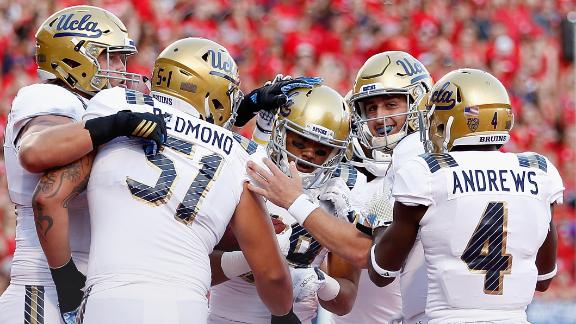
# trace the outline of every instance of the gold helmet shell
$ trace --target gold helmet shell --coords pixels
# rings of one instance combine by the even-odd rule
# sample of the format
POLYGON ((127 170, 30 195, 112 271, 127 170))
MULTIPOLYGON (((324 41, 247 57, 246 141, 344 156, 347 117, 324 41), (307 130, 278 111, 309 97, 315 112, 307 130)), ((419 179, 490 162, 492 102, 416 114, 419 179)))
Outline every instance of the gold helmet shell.
POLYGON ((225 47, 211 40, 200 38, 185 38, 174 42, 161 52, 155 62, 153 76, 151 81, 152 91, 163 93, 180 99, 193 106, 196 111, 190 111, 191 114, 199 113, 201 118, 217 125, 229 128, 234 122, 238 106, 242 98, 242 93, 239 88, 240 83, 237 65, 225 47))
POLYGON ((475 69, 460 69, 448 73, 437 82, 433 87, 427 102, 429 113, 430 124, 428 135, 435 152, 442 152, 451 151, 455 146, 474 145, 502 145, 509 140, 509 133, 513 126, 514 118, 509 97, 505 88, 499 80, 487 72, 475 69))
POLYGON ((369 58, 360 69, 356 77, 352 94, 350 100, 350 104, 354 110, 354 153, 364 161, 385 162, 395 146, 401 139, 418 128, 418 106, 432 85, 432 78, 424 65, 408 53, 400 51, 387 51, 375 55, 369 58), (384 95, 406 95, 408 111, 388 116, 368 119, 365 111, 363 101, 369 98, 384 95), (372 134, 367 123, 376 119, 383 119, 385 125, 390 124, 388 121, 390 117, 406 116, 406 121, 397 134, 386 134, 379 136, 372 134), (362 146, 371 153, 371 157, 366 155, 362 146))
POLYGON ((303 88, 293 90, 289 95, 290 103, 279 110, 273 124, 271 140, 268 145, 268 154, 284 173, 288 173, 289 158, 316 168, 312 173, 302 173, 304 188, 315 188, 320 186, 331 176, 344 156, 350 140, 351 124, 351 114, 348 104, 338 92, 327 86, 321 85, 308 89, 303 88), (311 140, 332 148, 332 152, 327 157, 323 164, 319 165, 306 161, 291 153, 286 148, 286 134, 289 131, 311 140))
POLYGON ((36 34, 36 60, 40 76, 45 79, 58 79, 62 80, 71 87, 91 96, 106 87, 110 87, 110 79, 126 80, 130 82, 139 82, 140 78, 137 74, 110 70, 109 53, 119 53, 130 55, 137 52, 133 41, 129 39, 125 25, 115 15, 108 11, 97 7, 83 5, 65 8, 53 14, 42 23, 36 34), (107 55, 107 67, 100 66, 98 58, 102 54, 107 55))

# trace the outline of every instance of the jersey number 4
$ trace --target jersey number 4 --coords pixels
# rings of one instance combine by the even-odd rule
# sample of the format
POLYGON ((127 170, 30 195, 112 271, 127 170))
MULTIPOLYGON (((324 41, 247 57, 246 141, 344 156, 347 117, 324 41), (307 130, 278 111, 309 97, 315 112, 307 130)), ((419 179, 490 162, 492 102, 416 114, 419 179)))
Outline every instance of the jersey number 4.
MULTIPOLYGON (((192 181, 182 202, 178 205, 175 215, 175 219, 187 225, 193 222, 200 208, 201 202, 211 184, 217 176, 222 160, 220 155, 214 153, 202 157, 200 161, 201 168, 192 181)), ((177 172, 173 160, 159 152, 158 154, 146 156, 149 161, 162 171, 154 187, 149 186, 128 177, 126 180, 128 187, 133 197, 140 199, 158 206, 165 204, 170 200, 172 192, 172 187, 177 176, 177 172)), ((165 144, 166 147, 174 150, 186 155, 190 155, 193 150, 193 144, 169 136, 165 144)))
POLYGON ((470 271, 485 274, 484 285, 484 294, 501 295, 503 292, 503 275, 511 273, 512 261, 512 256, 506 253, 507 225, 508 212, 506 202, 489 202, 461 257, 462 260, 467 264, 470 271))

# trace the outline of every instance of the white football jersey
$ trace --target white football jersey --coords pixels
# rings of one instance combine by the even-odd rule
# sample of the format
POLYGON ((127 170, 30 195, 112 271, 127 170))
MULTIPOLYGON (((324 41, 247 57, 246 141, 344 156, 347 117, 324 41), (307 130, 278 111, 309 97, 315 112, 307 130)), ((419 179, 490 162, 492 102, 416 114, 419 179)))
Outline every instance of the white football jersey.
POLYGON ((168 138, 161 152, 155 155, 146 155, 142 147, 148 143, 140 139, 121 137, 101 146, 95 159, 87 191, 90 206, 92 238, 87 286, 92 286, 91 295, 96 294, 104 290, 126 285, 145 284, 183 288, 195 293, 199 301, 205 301, 211 278, 209 255, 222 236, 236 208, 243 190, 243 183, 248 179, 245 166, 258 145, 238 135, 183 112, 184 107, 176 108, 168 102, 162 103, 142 93, 121 88, 112 88, 101 92, 92 99, 87 109, 85 119, 108 115, 127 109, 136 112, 153 112, 158 115, 164 115, 167 122, 168 138))
POLYGON ((426 311, 431 323, 458 322, 468 320, 482 321, 503 320, 526 321, 525 307, 532 301, 537 278, 536 255, 548 232, 551 218, 550 204, 562 201, 563 184, 557 170, 545 157, 534 153, 513 154, 495 151, 485 152, 466 151, 447 154, 425 154, 403 163, 397 171, 393 193, 397 201, 407 204, 417 204, 430 206, 420 222, 420 232, 425 255, 428 279, 428 297, 426 311))
MULTIPOLYGON (((242 278, 235 278, 211 288, 210 312, 213 320, 208 323, 217 322, 215 318, 222 318, 241 323, 270 323, 271 314, 258 296, 252 277, 248 274, 242 278)), ((266 206, 271 216, 279 218, 290 227, 291 234, 290 239, 290 247, 286 258, 290 266, 295 268, 316 267, 320 266, 328 253, 328 249, 319 244, 313 236, 297 222, 287 210, 279 207, 267 201, 266 206)), ((345 182, 348 187, 354 187, 358 181, 362 182, 362 176, 354 168, 347 164, 341 164, 332 177, 323 187, 306 191, 307 195, 315 201, 319 202, 321 208, 333 215, 335 214, 334 205, 330 202, 319 200, 318 196, 329 186, 334 185, 336 181, 345 182)), ((302 323, 309 322, 315 317, 318 307, 318 298, 295 303, 293 310, 302 323)), ((350 222, 354 220, 349 217, 350 222)))
MULTIPOLYGON (((400 285, 402 300, 402 315, 404 319, 409 321, 416 317, 421 317, 425 312, 427 289, 427 277, 422 244, 419 234, 408 257, 400 275, 400 285)), ((415 132, 402 139, 394 149, 392 156, 392 166, 386 176, 393 187, 394 183, 395 174, 398 169, 402 167, 405 162, 424 153, 424 147, 421 141, 419 132, 415 132)), ((394 205, 394 198, 391 194, 391 204, 394 205)))
MULTIPOLYGON (((21 166, 18 156, 19 146, 17 142, 20 132, 32 118, 44 115, 55 115, 67 117, 75 121, 80 121, 82 117, 86 103, 86 99, 80 97, 63 87, 50 84, 35 84, 21 88, 13 101, 11 110, 8 116, 4 145, 5 162, 9 193, 11 201, 16 205, 17 220, 16 233, 16 249, 12 263, 11 276, 11 283, 31 285, 54 286, 46 260, 37 236, 32 207, 32 196, 42 173, 30 173, 21 166)), ((70 244, 74 260, 79 270, 85 273, 87 264, 90 241, 89 221, 88 210, 85 192, 72 200, 69 207, 70 225, 70 244)))
MULTIPOLYGON (((335 314, 331 314, 331 322, 344 324, 351 323, 387 323, 397 315, 401 313, 402 307, 402 300, 400 294, 399 279, 394 280, 390 285, 381 288, 376 286, 370 281, 367 270, 362 270, 361 274, 355 303, 350 313, 343 316, 339 316, 335 314)), ((370 206, 378 199, 389 196, 389 188, 388 180, 384 177, 377 177, 371 181, 367 182, 360 186, 356 187, 352 190, 352 194, 355 207, 365 214, 369 213, 370 206)))

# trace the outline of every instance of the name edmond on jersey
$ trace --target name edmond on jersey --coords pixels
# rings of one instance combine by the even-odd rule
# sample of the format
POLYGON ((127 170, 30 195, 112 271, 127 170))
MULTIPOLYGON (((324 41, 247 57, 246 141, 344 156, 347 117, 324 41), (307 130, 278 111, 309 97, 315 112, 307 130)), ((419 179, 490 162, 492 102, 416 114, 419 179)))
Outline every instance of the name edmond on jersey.
MULTIPOLYGON (((166 124, 166 128, 175 132, 204 143, 219 149, 227 155, 230 155, 234 142, 233 138, 223 130, 221 132, 211 126, 211 124, 198 123, 199 119, 191 116, 191 119, 175 116, 177 118, 171 118, 166 124)), ((160 108, 154 107, 152 112, 156 115, 166 116, 160 108)))
POLYGON ((68 15, 63 15, 58 18, 58 22, 56 26, 56 31, 66 31, 64 32, 59 32, 54 34, 53 38, 72 36, 76 36, 90 38, 98 38, 103 34, 102 30, 98 28, 98 23, 94 21, 90 21, 92 14, 87 14, 81 17, 80 20, 71 18, 75 15, 73 14, 66 14, 68 15))
POLYGON ((515 191, 519 193, 524 193, 527 189, 533 195, 537 195, 539 191, 538 184, 535 180, 536 173, 533 171, 527 171, 517 172, 513 170, 461 170, 452 172, 453 180, 453 187, 452 194, 474 192, 497 191, 506 192, 515 191))

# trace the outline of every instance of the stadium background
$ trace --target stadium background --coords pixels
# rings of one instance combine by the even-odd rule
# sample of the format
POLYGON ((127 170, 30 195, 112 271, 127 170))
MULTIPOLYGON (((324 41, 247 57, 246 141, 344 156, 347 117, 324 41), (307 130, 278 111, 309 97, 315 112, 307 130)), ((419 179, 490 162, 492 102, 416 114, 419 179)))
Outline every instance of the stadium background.
MULTIPOLYGON (((550 0, 475 0, 469 1, 447 0, 408 0, 404 1, 364 0, 309 1, 295 0, 219 0, 197 1, 165 0, 127 0, 75 1, 0 0, 0 135, 4 129, 11 101, 20 87, 36 82, 34 55, 34 34, 40 23, 52 13, 66 6, 80 4, 96 5, 112 11, 124 21, 139 50, 139 55, 129 60, 128 70, 149 75, 156 55, 173 40, 189 36, 199 36, 212 39, 226 46, 239 64, 243 90, 250 90, 278 74, 322 76, 327 84, 345 94, 352 86, 357 70, 368 57, 383 50, 406 50, 426 65, 436 80, 449 71, 461 67, 487 69, 506 84, 511 96, 516 118, 511 141, 504 148, 509 151, 534 151, 546 155, 560 170, 566 187, 565 204, 557 209, 555 221, 559 232, 558 262, 559 272, 548 293, 537 295, 529 310, 529 318, 536 323, 576 323, 576 133, 574 45, 576 16, 576 1, 550 0)), ((14 235, 15 215, 7 193, 3 156, 0 152, 0 293, 7 286, 10 257, 15 247, 14 235)), ((247 129, 244 134, 249 136, 251 130, 247 129)))

